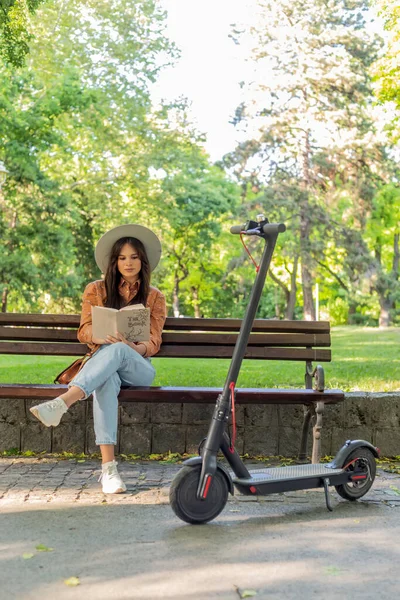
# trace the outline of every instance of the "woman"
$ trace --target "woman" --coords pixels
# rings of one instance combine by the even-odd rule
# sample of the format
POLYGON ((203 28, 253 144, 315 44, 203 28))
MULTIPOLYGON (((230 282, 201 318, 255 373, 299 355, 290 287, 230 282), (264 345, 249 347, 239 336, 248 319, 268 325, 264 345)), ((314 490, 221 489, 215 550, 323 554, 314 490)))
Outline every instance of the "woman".
POLYGON ((118 472, 113 449, 117 441, 118 411, 118 396, 121 386, 150 386, 154 378, 155 371, 148 358, 158 353, 161 343, 161 336, 166 317, 165 298, 161 292, 150 285, 150 276, 160 259, 161 245, 156 235, 145 227, 138 225, 123 225, 108 231, 98 242, 95 252, 95 258, 98 266, 105 275, 105 279, 90 283, 84 291, 80 326, 78 332, 79 341, 88 345, 95 353, 70 383, 68 391, 55 399, 30 408, 31 412, 46 426, 58 426, 62 416, 72 404, 93 394, 93 409, 96 444, 100 446, 102 458, 102 488, 104 493, 119 493, 127 490, 118 472), (104 306, 118 309, 137 302, 150 308, 150 341, 137 343, 129 342, 118 331, 104 339, 93 338, 91 306, 104 306))

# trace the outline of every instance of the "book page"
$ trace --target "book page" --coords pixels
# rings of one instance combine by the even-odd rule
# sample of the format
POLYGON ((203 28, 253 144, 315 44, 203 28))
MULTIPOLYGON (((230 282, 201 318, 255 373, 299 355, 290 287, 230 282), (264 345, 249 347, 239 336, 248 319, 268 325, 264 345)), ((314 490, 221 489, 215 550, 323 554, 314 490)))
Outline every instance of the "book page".
POLYGON ((92 306, 92 335, 97 338, 102 339, 106 339, 107 335, 115 336, 117 329, 117 321, 116 317, 119 312, 115 309, 104 307, 92 306))
POLYGON ((120 311, 136 309, 143 309, 145 308, 143 304, 133 304, 135 305, 130 305, 123 307, 120 311))
POLYGON ((128 341, 135 342, 149 341, 150 337, 150 308, 139 307, 139 305, 133 305, 120 310, 117 315, 117 319, 118 331, 124 335, 128 341))

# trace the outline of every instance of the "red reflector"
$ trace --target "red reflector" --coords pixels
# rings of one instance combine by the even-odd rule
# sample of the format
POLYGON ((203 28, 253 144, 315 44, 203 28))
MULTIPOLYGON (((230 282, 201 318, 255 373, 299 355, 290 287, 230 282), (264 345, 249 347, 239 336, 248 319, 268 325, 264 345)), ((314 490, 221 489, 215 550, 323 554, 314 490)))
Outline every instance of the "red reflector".
POLYGON ((207 478, 205 487, 203 495, 203 498, 206 498, 209 490, 209 488, 211 484, 212 476, 208 475, 207 474, 207 478))
POLYGON ((253 494, 257 493, 257 490, 255 486, 250 486, 250 488, 249 488, 252 494, 253 492, 253 494))
POLYGON ((367 475, 360 475, 356 476, 352 476, 351 479, 352 481, 357 480, 366 479, 367 477, 367 475))
POLYGON ((380 455, 380 449, 376 447, 376 450, 378 454, 379 457, 380 455))

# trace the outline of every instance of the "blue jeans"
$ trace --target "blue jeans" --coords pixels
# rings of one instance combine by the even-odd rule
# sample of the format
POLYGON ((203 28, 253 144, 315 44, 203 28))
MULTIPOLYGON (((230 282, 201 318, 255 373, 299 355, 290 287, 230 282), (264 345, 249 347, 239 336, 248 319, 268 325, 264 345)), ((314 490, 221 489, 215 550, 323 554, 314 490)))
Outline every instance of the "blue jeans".
POLYGON ((94 426, 97 445, 117 443, 118 414, 118 396, 121 386, 150 386, 155 376, 155 370, 149 359, 144 358, 125 343, 119 342, 108 345, 103 345, 84 366, 75 378, 70 382, 68 387, 75 386, 79 387, 87 397, 93 394, 93 408, 94 426))

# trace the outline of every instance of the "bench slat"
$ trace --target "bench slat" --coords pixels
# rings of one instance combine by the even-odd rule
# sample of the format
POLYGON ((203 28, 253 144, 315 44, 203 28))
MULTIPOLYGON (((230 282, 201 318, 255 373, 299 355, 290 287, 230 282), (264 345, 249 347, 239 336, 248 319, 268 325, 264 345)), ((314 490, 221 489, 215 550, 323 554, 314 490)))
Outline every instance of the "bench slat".
MULTIPOLYGON (((78 328, 80 320, 80 315, 53 315, 6 313, 0 313, 0 325, 9 325, 51 327, 78 328)), ((242 321, 241 319, 205 319, 168 317, 165 324, 164 330, 185 331, 193 330, 196 331, 239 331, 242 321)), ((255 319, 252 332, 261 332, 316 333, 330 333, 330 324, 326 321, 283 321, 272 319, 255 319)))
MULTIPOLYGON (((254 333, 250 335, 249 345, 278 346, 284 346, 295 347, 299 346, 316 347, 330 347, 330 334, 299 334, 277 333, 254 333)), ((6 327, 0 327, 0 340, 46 341, 71 342, 77 342, 77 334, 75 330, 57 329, 6 327)), ((220 333, 168 332, 163 332, 163 345, 179 344, 198 345, 196 344, 207 345, 235 345, 238 334, 226 333, 220 333)))
MULTIPOLYGON (((272 319, 255 319, 252 329, 253 332, 266 332, 277 333, 281 332, 300 333, 330 333, 330 323, 327 321, 284 321, 272 319)), ((242 324, 242 319, 213 319, 175 318, 169 317, 166 321, 164 331, 170 328, 174 330, 213 331, 239 331, 242 324)))
MULTIPOLYGON (((275 348, 252 346, 248 346, 246 350, 244 358, 259 359, 282 360, 298 360, 302 361, 309 360, 314 361, 331 362, 331 351, 327 349, 285 348, 275 348)), ((188 346, 167 346, 161 348, 156 357, 199 358, 231 358, 233 354, 233 347, 227 346, 198 346, 194 347, 188 346)))
MULTIPOLYGON (((327 403, 331 404, 340 402, 344 400, 344 393, 337 389, 329 389, 323 392, 306 389, 291 389, 237 388, 236 401, 241 404, 264 404, 268 403, 291 404, 310 404, 322 400, 327 403)), ((218 395, 222 392, 222 388, 192 388, 170 387, 139 387, 135 388, 122 388, 119 397, 122 402, 147 402, 190 403, 214 403, 218 395)), ((60 394, 60 390, 67 389, 67 386, 53 385, 5 384, 0 384, 0 398, 14 398, 43 400, 55 397, 60 394)))
MULTIPOLYGON (((78 343, 56 343, 50 342, 46 343, 34 342, 2 342, 0 347, 3 354, 32 355, 83 356, 87 351, 86 345, 78 343)), ((331 351, 327 349, 297 348, 273 348, 261 346, 247 346, 245 358, 280 360, 308 360, 326 362, 331 361, 331 351)), ((219 346, 197 345, 193 346, 183 345, 163 345, 156 357, 183 358, 232 358, 234 346, 219 346)))

